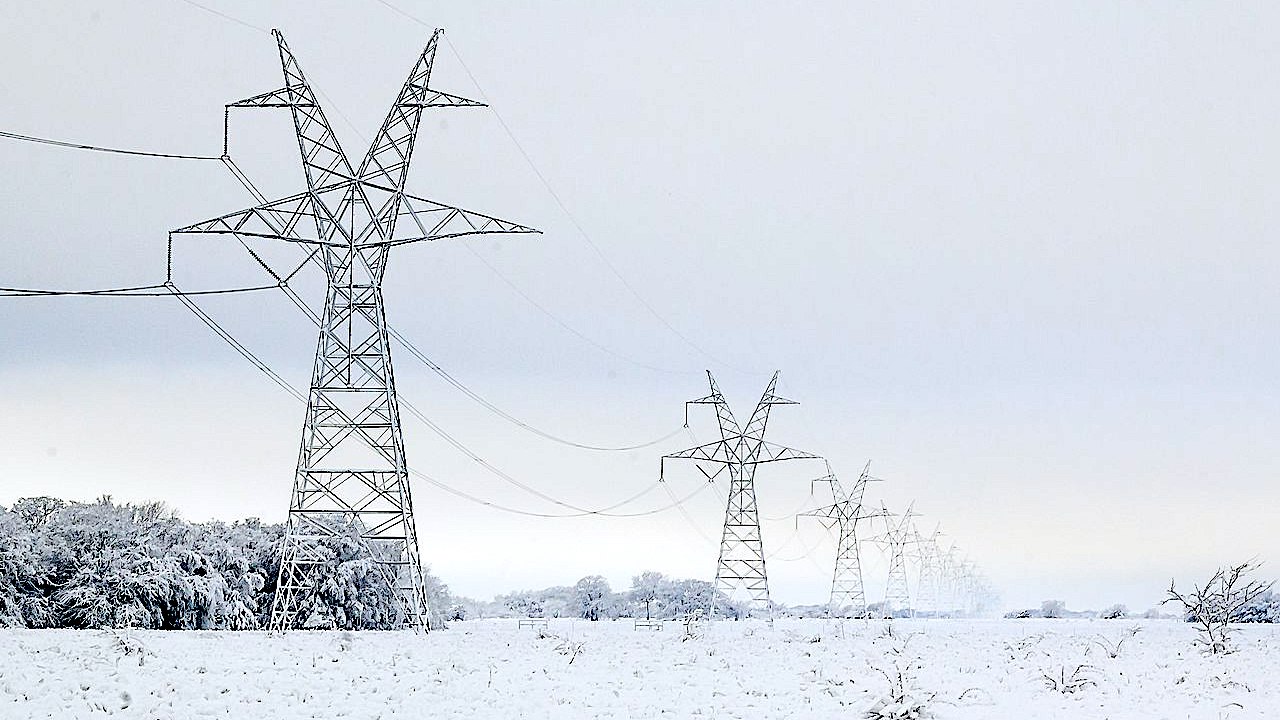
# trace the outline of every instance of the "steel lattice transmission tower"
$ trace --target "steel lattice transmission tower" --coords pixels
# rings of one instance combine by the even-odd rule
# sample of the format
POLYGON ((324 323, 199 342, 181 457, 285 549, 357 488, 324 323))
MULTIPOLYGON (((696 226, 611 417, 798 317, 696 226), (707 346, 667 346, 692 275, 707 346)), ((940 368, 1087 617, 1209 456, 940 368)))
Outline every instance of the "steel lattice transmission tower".
POLYGON ((942 534, 939 526, 935 525, 932 534, 927 538, 921 535, 918 528, 912 528, 914 554, 919 564, 916 601, 913 609, 918 613, 922 612, 937 616, 942 610, 942 573, 940 551, 937 541, 942 534))
POLYGON ((943 599, 944 611, 948 614, 962 614, 962 601, 960 565, 962 565, 960 548, 952 543, 948 550, 940 555, 940 565, 943 582, 943 599))
POLYGON ((802 459, 820 459, 817 455, 772 443, 764 439, 771 408, 776 405, 793 405, 797 402, 776 396, 777 371, 772 377, 745 428, 741 427, 723 396, 712 374, 707 371, 711 394, 685 404, 694 404, 715 406, 721 436, 720 440, 662 457, 663 467, 667 459, 687 459, 696 461, 701 472, 711 481, 727 468, 730 483, 716 574, 716 591, 731 597, 739 590, 746 590, 752 609, 771 611, 767 576, 754 482, 756 468, 763 463, 802 459), (705 462, 719 465, 713 474, 702 467, 705 462))
POLYGON ((801 513, 801 517, 818 517, 827 529, 838 531, 837 549, 828 612, 833 617, 865 617, 867 608, 861 566, 860 548, 856 530, 859 521, 880 516, 880 512, 864 513, 862 503, 867 483, 879 479, 869 476, 869 460, 851 490, 847 493, 828 464, 828 475, 815 481, 829 483, 835 502, 829 505, 801 513))
POLYGON ((315 578, 329 559, 322 544, 326 538, 355 528, 401 596, 404 625, 424 629, 429 623, 391 360, 382 284, 392 246, 481 233, 531 233, 537 230, 407 194, 404 186, 423 112, 429 108, 483 105, 428 87, 441 30, 436 30, 409 76, 360 164, 350 163, 300 67, 279 31, 275 31, 285 86, 238 102, 227 107, 287 109, 292 117, 307 187, 304 192, 192 225, 174 232, 229 234, 241 239, 266 238, 304 245, 324 267, 328 282, 282 556, 269 629, 282 632, 308 617, 315 578))
POLYGON ((884 605, 886 617, 893 617, 896 610, 910 608, 910 597, 906 565, 906 545, 911 541, 910 520, 914 513, 912 505, 896 523, 891 520, 892 514, 882 504, 882 512, 887 526, 884 534, 873 540, 884 545, 889 553, 889 568, 884 605))

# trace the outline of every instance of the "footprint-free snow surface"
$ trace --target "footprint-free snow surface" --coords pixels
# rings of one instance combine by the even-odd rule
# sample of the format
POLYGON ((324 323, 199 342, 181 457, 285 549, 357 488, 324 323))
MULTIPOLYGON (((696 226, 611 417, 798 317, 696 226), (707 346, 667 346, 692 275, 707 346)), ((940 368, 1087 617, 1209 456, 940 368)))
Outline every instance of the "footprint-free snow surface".
POLYGON ((1237 633, 1237 653, 1205 657, 1193 647, 1194 629, 1177 621, 1077 620, 935 620, 886 622, 795 620, 705 623, 689 630, 672 621, 659 630, 636 630, 630 620, 593 622, 553 618, 546 629, 518 627, 515 620, 466 621, 434 634, 303 632, 273 637, 254 632, 60 631, 0 630, 0 718, 357 718, 860 718, 875 707, 889 717, 905 703, 943 718, 1085 719, 1280 718, 1280 636, 1273 626, 1245 626, 1237 633))

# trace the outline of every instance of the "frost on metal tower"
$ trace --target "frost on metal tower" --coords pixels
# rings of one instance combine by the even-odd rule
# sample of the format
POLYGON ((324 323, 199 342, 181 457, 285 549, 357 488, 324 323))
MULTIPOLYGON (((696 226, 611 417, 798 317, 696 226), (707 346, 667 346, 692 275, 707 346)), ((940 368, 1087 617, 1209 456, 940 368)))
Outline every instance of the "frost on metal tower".
POLYGON ((914 555, 918 562, 919 571, 917 586, 917 594, 914 610, 932 616, 939 616, 942 612, 942 585, 943 581, 940 550, 937 541, 941 534, 940 527, 936 525, 934 530, 928 539, 921 535, 918 528, 912 528, 914 555))
POLYGON ((174 232, 228 234, 241 239, 266 238, 301 244, 326 270, 327 288, 290 508, 270 628, 281 632, 307 619, 317 575, 329 560, 324 539, 339 533, 357 532, 401 596, 404 626, 424 629, 429 623, 391 360, 382 286, 390 249, 396 245, 483 233, 531 233, 531 228, 406 194, 404 185, 423 113, 428 108, 483 105, 428 87, 441 30, 436 30, 420 56, 362 161, 354 166, 343 151, 315 95, 281 33, 275 31, 285 86, 235 103, 228 107, 287 108, 292 118, 307 186, 303 192, 182 228, 174 232))
POLYGON ((838 530, 837 550, 828 611, 832 617, 865 617, 867 608, 861 566, 860 549, 856 532, 858 521, 880 516, 879 512, 867 514, 863 510, 862 502, 867 482, 876 479, 869 476, 870 461, 868 461, 852 490, 847 493, 828 464, 828 474, 816 481, 829 483, 835 500, 833 504, 801 513, 800 516, 817 517, 830 530, 838 530))
POLYGON ((755 471, 759 464, 786 460, 820 459, 817 455, 768 442, 764 438, 771 409, 776 405, 797 404, 775 394, 778 376, 775 372, 745 428, 740 427, 712 375, 708 370, 711 394, 686 404, 714 405, 721 435, 719 440, 663 457, 664 464, 667 459, 693 459, 710 482, 727 469, 730 483, 716 574, 716 591, 731 598, 740 591, 745 591, 753 610, 771 611, 770 599, 754 481, 755 471), (702 466, 705 462, 718 465, 714 473, 709 473, 702 466))
POLYGON ((886 526, 885 533, 876 540, 885 546, 889 553, 889 570, 887 579, 884 609, 886 617, 893 617, 896 611, 910 609, 910 597, 906 565, 906 546, 912 539, 910 529, 910 520, 913 515, 913 508, 909 508, 897 522, 892 521, 890 512, 882 506, 882 513, 885 518, 886 526))

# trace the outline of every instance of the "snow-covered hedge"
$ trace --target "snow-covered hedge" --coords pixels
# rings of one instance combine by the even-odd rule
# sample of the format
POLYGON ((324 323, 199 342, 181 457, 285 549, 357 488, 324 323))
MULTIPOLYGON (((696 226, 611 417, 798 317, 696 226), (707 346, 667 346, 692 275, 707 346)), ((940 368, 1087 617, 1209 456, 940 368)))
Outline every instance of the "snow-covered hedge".
MULTIPOLYGON (((192 629, 242 630, 262 628, 266 624, 275 590, 283 528, 253 519, 231 523, 187 523, 161 503, 117 505, 106 497, 93 504, 69 503, 51 498, 20 499, 11 509, 0 508, 0 626, 26 627, 192 629)), ((310 601, 312 610, 303 621, 306 626, 348 629, 391 628, 399 614, 398 598, 353 528, 343 528, 325 543, 331 559, 310 601)), ((429 577, 434 609, 446 610, 452 605, 446 586, 429 577)))

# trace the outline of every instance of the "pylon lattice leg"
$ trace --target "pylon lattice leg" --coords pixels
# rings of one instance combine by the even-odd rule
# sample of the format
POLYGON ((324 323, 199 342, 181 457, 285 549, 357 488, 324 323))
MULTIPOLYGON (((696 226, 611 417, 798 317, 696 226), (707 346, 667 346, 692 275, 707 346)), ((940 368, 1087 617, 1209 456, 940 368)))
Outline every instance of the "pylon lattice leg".
POLYGON ((829 608, 832 616, 839 617, 863 617, 866 613, 866 603, 860 561, 860 550, 852 523, 841 523, 829 608))
POLYGON ((765 561, 754 484, 755 465, 730 465, 730 485, 716 575, 716 589, 731 598, 740 591, 745 590, 752 609, 769 610, 770 602, 765 561))
POLYGON ((325 264, 330 277, 289 514, 287 537, 270 629, 282 631, 306 620, 308 594, 315 586, 314 577, 329 560, 323 542, 352 525, 401 597, 405 626, 426 628, 429 614, 419 565, 416 533, 380 283, 386 253, 325 248, 325 264))

